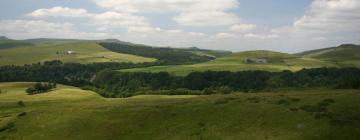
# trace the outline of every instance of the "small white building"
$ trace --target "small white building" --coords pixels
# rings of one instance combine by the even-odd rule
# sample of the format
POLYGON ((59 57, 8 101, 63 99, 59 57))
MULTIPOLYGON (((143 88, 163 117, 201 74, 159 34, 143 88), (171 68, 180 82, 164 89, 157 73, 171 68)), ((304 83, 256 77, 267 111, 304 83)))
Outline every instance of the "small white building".
POLYGON ((76 54, 76 52, 74 51, 67 51, 67 54, 71 55, 72 54, 76 54))
POLYGON ((268 59, 264 58, 247 58, 243 61, 245 61, 245 63, 267 63, 270 61, 268 59))

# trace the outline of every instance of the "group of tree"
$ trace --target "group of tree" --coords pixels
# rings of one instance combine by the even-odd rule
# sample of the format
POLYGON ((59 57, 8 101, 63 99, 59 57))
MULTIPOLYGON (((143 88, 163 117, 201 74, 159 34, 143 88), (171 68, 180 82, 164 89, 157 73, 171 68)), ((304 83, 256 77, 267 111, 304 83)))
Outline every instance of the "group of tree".
MULTIPOLYGON (((360 89, 360 69, 356 68, 317 68, 315 69, 306 69, 296 72, 286 71, 278 72, 256 71, 251 71, 231 72, 227 71, 217 72, 213 71, 199 72, 194 72, 184 77, 174 76, 166 72, 154 73, 137 73, 119 72, 107 70, 98 73, 93 83, 98 89, 102 89, 103 96, 114 97, 121 97, 133 94, 144 94, 158 93, 162 94, 162 92, 152 92, 155 91, 170 91, 180 89, 187 89, 191 91, 202 91, 201 93, 197 92, 185 92, 187 93, 201 94, 228 93, 232 91, 251 92, 255 92, 274 89, 285 88, 337 88, 360 89)), ((172 95, 171 91, 167 93, 172 95)))
POLYGON ((37 83, 33 85, 33 86, 26 89, 26 91, 28 94, 29 95, 37 94, 42 93, 44 93, 50 91, 52 89, 56 88, 57 86, 57 84, 52 82, 46 83, 37 82, 37 83))
POLYGON ((105 48, 115 52, 130 54, 146 57, 149 57, 158 59, 161 63, 168 64, 187 64, 203 62, 209 61, 215 58, 205 55, 198 55, 189 51, 184 49, 166 48, 157 47, 153 47, 142 45, 129 44, 121 43, 114 43, 104 42, 102 43, 98 43, 105 48))

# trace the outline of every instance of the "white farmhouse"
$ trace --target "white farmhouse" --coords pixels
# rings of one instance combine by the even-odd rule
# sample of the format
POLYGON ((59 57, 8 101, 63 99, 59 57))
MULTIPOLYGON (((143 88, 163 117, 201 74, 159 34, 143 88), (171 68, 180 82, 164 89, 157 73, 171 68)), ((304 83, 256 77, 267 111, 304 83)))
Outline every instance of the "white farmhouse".
POLYGON ((71 55, 72 54, 76 54, 76 52, 74 51, 67 51, 67 54, 71 55))

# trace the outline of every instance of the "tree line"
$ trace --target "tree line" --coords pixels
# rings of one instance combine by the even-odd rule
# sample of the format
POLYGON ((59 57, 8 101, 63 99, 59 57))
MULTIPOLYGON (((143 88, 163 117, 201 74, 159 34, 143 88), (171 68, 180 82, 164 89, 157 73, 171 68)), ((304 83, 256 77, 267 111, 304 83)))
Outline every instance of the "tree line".
POLYGON ((231 91, 255 92, 274 89, 285 88, 335 88, 360 89, 360 69, 356 68, 317 68, 315 69, 306 69, 296 72, 286 71, 278 72, 256 71, 245 71, 235 72, 223 71, 217 72, 213 71, 197 72, 193 72, 184 77, 174 76, 166 72, 154 73, 140 73, 118 72, 107 70, 98 73, 96 78, 93 83, 97 88, 102 89, 100 93, 104 96, 113 97, 124 97, 136 94, 167 94, 180 94, 179 90, 187 94, 201 94, 228 93, 231 91), (190 92, 192 91, 202 91, 200 92, 190 92), (184 92, 184 89, 189 91, 184 92))
POLYGON ((141 63, 137 64, 129 63, 117 63, 113 62, 101 63, 86 64, 72 63, 64 63, 58 60, 52 61, 47 61, 43 63, 30 64, 21 66, 10 65, 6 66, 0 66, 0 82, 14 82, 18 81, 31 82, 46 82, 51 81, 59 83, 78 87, 92 85, 91 81, 95 78, 96 74, 97 73, 105 69, 109 69, 114 70, 119 69, 134 68, 151 66, 158 65, 155 63, 141 63))
POLYGON ((88 64, 66 63, 55 60, 36 64, 20 66, 0 66, 0 82, 15 82, 19 81, 38 82, 46 82, 50 81, 62 84, 80 87, 95 91, 105 97, 126 97, 138 94, 167 94, 171 95, 192 94, 210 94, 221 93, 226 94, 232 91, 253 92, 283 88, 317 88, 321 87, 328 88, 337 88, 360 89, 360 68, 326 68, 304 69, 296 72, 286 71, 278 72, 256 71, 243 71, 237 72, 221 71, 217 72, 213 71, 197 72, 193 72, 184 77, 172 75, 166 72, 154 73, 141 73, 119 72, 114 70, 122 69, 153 66, 157 63, 143 63, 139 64, 125 63, 100 63, 88 64))

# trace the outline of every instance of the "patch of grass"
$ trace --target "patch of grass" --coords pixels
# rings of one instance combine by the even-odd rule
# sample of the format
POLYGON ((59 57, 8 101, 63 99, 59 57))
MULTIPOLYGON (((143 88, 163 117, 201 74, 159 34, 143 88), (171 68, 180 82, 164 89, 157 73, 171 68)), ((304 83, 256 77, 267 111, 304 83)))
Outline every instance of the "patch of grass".
POLYGON ((218 100, 217 102, 216 100, 214 104, 217 105, 226 104, 230 101, 226 100, 218 100))
POLYGON ((302 100, 298 98, 290 98, 290 101, 295 102, 300 102, 302 100))
POLYGON ((291 103, 289 101, 284 99, 279 99, 281 100, 277 101, 277 104, 282 105, 289 105, 291 103))
POLYGON ((245 100, 247 100, 253 103, 259 103, 261 98, 259 97, 249 97, 245 100))

